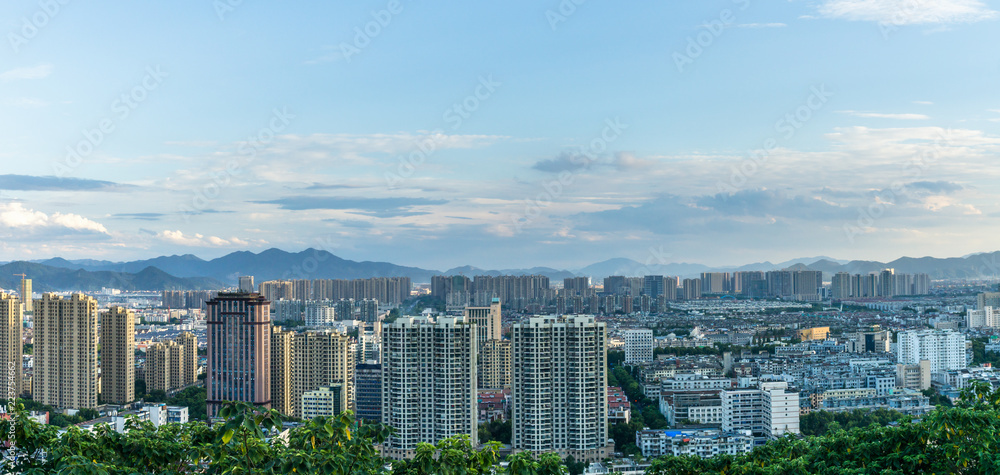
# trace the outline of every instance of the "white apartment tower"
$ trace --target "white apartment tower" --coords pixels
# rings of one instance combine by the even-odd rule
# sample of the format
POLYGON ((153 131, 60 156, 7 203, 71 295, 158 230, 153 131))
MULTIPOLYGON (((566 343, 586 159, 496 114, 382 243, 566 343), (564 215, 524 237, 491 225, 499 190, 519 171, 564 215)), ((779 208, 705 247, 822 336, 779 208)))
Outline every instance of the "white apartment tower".
POLYGON ((906 364, 919 364, 921 359, 930 361, 931 373, 949 370, 965 368, 967 364, 966 353, 966 340, 963 334, 949 330, 911 330, 898 333, 897 354, 897 363, 906 364))
POLYGON ((625 352, 625 364, 631 364, 650 362, 653 360, 653 330, 649 329, 633 329, 624 332, 625 352))
POLYGON ((512 327, 512 445, 515 450, 526 450, 536 453, 557 452, 562 458, 571 455, 579 461, 597 461, 610 456, 614 449, 613 442, 609 443, 608 425, 606 327, 592 316, 534 317, 512 327))
POLYGON ((722 430, 727 432, 748 430, 752 432, 758 445, 789 433, 794 434, 800 433, 799 424, 799 393, 787 391, 787 383, 782 381, 761 381, 757 388, 745 388, 722 391, 720 395, 722 402, 722 430))
POLYGON ((384 454, 391 458, 411 458, 418 443, 422 442, 433 443, 455 435, 464 434, 469 436, 473 445, 478 445, 478 408, 476 372, 478 326, 462 317, 404 317, 382 328, 382 422, 397 429, 383 444, 384 454))

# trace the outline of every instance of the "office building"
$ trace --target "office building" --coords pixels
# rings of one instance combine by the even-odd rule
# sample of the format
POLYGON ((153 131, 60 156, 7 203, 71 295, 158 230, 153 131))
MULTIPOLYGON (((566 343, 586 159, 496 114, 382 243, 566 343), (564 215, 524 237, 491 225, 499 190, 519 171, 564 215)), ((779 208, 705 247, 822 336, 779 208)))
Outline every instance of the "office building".
POLYGON ((0 377, 0 398, 9 400, 14 398, 21 397, 22 391, 23 374, 22 311, 23 305, 15 296, 0 292, 0 319, 2 319, 2 328, 0 328, 0 368, 5 368, 8 372, 7 377, 0 377))
POLYGON ((383 327, 382 400, 382 422, 397 430, 383 443, 383 453, 390 458, 411 458, 418 443, 425 442, 434 444, 443 439, 460 434, 468 435, 473 446, 478 445, 476 366, 478 326, 462 317, 439 317, 435 320, 428 317, 403 317, 383 327))
POLYGON ((551 317, 533 317, 512 326, 512 445, 515 450, 526 450, 535 453, 555 452, 564 458, 571 455, 578 461, 597 461, 609 457, 614 450, 613 441, 609 445, 608 422, 606 331, 605 323, 595 321, 594 316, 575 316, 551 317))
POLYGON ((131 310, 120 306, 112 306, 105 312, 101 313, 100 324, 100 359, 101 391, 102 399, 105 403, 118 404, 124 404, 135 400, 135 315, 131 310))
POLYGON ((253 293, 255 288, 254 281, 254 276, 240 276, 238 280, 239 280, 239 285, 238 287, 240 292, 249 293, 253 293))
POLYGON ((380 423, 382 419, 382 369, 381 364, 364 363, 356 365, 355 372, 355 411, 358 419, 368 423, 380 423))
POLYGON ((258 294, 250 293, 222 293, 207 303, 207 375, 206 379, 207 397, 207 409, 209 417, 215 417, 224 401, 239 401, 270 408, 271 396, 270 306, 268 301, 258 294))
POLYGON ((633 329, 623 332, 623 338, 625 342, 625 364, 631 364, 645 363, 653 361, 653 330, 649 329, 633 329))
POLYGON ((58 408, 84 409, 97 407, 98 383, 98 302, 93 298, 79 293, 66 298, 50 293, 44 293, 42 298, 34 302, 34 381, 33 400, 58 408))
POLYGON ((665 278, 661 275, 649 275, 643 277, 643 294, 650 297, 655 298, 665 293, 665 278))
POLYGON ((968 365, 966 350, 966 340, 964 335, 958 332, 949 330, 910 330, 898 332, 897 353, 897 363, 909 365, 919 364, 921 360, 929 360, 931 373, 964 368, 968 365))

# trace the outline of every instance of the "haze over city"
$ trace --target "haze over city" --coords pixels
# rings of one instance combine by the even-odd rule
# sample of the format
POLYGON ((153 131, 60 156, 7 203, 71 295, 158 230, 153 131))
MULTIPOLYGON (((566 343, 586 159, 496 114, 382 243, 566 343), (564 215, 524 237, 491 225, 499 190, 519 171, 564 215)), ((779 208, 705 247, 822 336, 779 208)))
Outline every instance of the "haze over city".
POLYGON ((575 2, 290 4, 259 2, 192 2, 62 5, 52 13, 27 0, 3 5, 5 44, 0 50, 0 142, 0 261, 57 258, 123 261, 192 253, 208 260, 238 250, 323 248, 341 257, 439 269, 467 264, 485 268, 576 268, 618 256, 644 262, 653 252, 669 261, 722 266, 814 256, 887 261, 903 256, 949 257, 996 250, 1000 129, 1000 102, 996 98, 1000 4, 976 0, 896 1, 821 0, 777 2, 724 0, 641 6, 604 2, 575 2))

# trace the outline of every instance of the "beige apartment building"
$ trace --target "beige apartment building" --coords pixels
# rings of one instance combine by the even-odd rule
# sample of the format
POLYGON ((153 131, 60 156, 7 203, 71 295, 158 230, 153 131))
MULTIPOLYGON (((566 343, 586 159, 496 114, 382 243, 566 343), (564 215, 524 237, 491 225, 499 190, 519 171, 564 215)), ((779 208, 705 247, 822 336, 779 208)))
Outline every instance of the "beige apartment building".
POLYGON ((44 293, 42 298, 34 301, 34 376, 33 400, 58 408, 93 408, 97 406, 98 384, 98 302, 93 298, 79 293, 67 298, 51 293, 44 293))
POLYGON ((24 378, 22 360, 23 356, 22 331, 22 305, 19 299, 15 296, 0 292, 0 326, 0 366, 6 375, 0 378, 0 398, 7 399, 20 397, 23 389, 22 384, 24 378))
POLYGON ((122 404, 135 400, 135 314, 123 306, 112 306, 105 312, 101 313, 100 323, 101 383, 101 392, 103 403, 122 404))

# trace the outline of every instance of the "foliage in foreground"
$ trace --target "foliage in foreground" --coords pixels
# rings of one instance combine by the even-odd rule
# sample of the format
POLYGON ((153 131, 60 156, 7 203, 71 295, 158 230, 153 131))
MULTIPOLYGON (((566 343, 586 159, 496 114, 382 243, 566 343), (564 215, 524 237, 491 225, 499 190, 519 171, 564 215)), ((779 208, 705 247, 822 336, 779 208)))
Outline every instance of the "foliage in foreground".
POLYGON ((665 457, 655 461, 648 473, 655 475, 733 474, 844 475, 878 474, 889 475, 916 474, 1000 474, 1000 391, 994 391, 987 383, 978 383, 965 391, 958 405, 953 408, 940 408, 913 422, 905 421, 896 426, 880 426, 857 427, 850 430, 837 429, 823 436, 800 438, 787 437, 756 449, 752 453, 736 457, 724 456, 708 459, 689 457, 665 457))
MULTIPOLYGON (((507 457, 508 467, 499 470, 499 443, 493 442, 475 449, 465 437, 453 437, 435 445, 421 444, 413 461, 390 461, 380 457, 377 447, 392 430, 380 424, 358 424, 349 412, 334 418, 318 418, 288 432, 282 429, 282 415, 240 403, 227 406, 221 415, 226 422, 209 426, 201 422, 155 428, 150 424, 130 420, 128 434, 118 434, 105 425, 90 433, 73 426, 61 435, 57 427, 40 425, 26 417, 22 407, 14 416, 18 458, 0 471, 34 475, 54 473, 116 475, 147 474, 285 474, 290 473, 415 475, 428 474, 554 475, 567 473, 560 458, 552 453, 537 458, 526 452, 507 457)), ((917 421, 903 420, 896 426, 835 429, 822 436, 780 439, 739 457, 724 456, 708 459, 689 457, 666 457, 655 460, 649 472, 654 475, 723 474, 852 474, 1000 474, 1000 392, 983 383, 967 389, 955 408, 940 408, 917 421)), ((9 421, 0 422, 0 438, 7 439, 9 421)))

